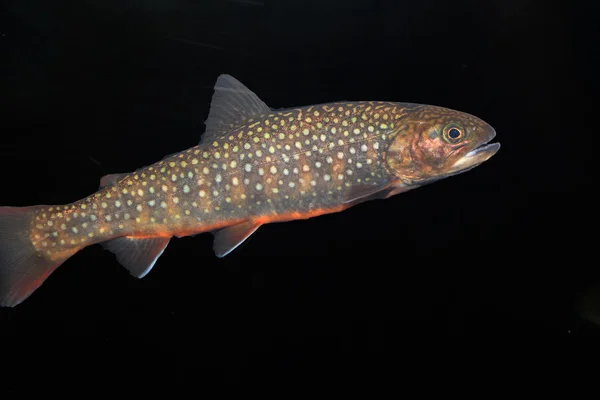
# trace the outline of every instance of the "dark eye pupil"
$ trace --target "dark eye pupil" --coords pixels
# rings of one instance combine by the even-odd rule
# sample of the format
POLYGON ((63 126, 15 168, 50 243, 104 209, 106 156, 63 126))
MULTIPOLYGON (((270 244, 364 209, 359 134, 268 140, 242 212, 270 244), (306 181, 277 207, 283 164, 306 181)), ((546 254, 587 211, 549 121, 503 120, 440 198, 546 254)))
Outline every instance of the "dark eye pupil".
POLYGON ((448 132, 448 136, 452 139, 456 139, 460 137, 461 136, 461 132, 457 129, 455 128, 451 128, 448 132))

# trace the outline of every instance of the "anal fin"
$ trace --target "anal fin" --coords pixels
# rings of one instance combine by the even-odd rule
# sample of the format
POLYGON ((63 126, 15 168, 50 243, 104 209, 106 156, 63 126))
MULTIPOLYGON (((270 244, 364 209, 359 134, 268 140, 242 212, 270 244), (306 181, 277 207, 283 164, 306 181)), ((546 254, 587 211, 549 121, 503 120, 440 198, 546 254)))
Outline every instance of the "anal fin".
POLYGON ((143 278, 152 268, 169 243, 170 238, 163 237, 147 238, 121 237, 101 243, 104 248, 115 254, 119 263, 129 270, 132 275, 138 278, 143 278))
POLYGON ((227 255, 236 248, 255 232, 261 225, 252 220, 250 220, 245 222, 227 227, 214 232, 213 231, 214 238, 213 249, 217 257, 221 258, 227 255))

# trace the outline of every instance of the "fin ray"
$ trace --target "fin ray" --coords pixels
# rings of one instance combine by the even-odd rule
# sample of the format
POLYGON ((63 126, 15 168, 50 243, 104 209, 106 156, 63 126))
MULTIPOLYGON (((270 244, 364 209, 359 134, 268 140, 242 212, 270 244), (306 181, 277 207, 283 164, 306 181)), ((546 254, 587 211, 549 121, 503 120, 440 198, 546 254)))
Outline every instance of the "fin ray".
POLYGON ((210 110, 206 123, 206 132, 202 135, 200 143, 207 143, 226 134, 236 127, 242 124, 246 120, 258 115, 270 113, 271 110, 258 96, 239 81, 230 75, 224 74, 219 76, 214 87, 214 93, 211 102, 210 110))
POLYGON ((213 233, 214 237, 213 249, 217 257, 221 258, 224 257, 234 250, 256 231, 261 225, 251 220, 245 222, 227 227, 219 230, 213 233))
POLYGON ((406 185, 397 185, 390 188, 388 193, 385 197, 386 199, 401 193, 404 193, 410 190, 414 189, 418 187, 418 185, 404 186, 406 185))
POLYGON ((29 237, 31 220, 37 210, 44 206, 31 206, 29 207, 0 207, 0 306, 13 307, 24 301, 63 263, 71 256, 78 251, 78 249, 65 253, 61 259, 50 260, 37 252, 29 237))
POLYGON ((344 204, 349 204, 351 203, 356 204, 370 200, 378 199, 382 199, 387 197, 390 191, 390 185, 391 184, 387 183, 383 185, 355 185, 351 190, 346 199, 344 200, 344 204))
POLYGON ((138 239, 134 237, 121 237, 100 243, 105 249, 115 254, 119 263, 127 269, 134 276, 138 278, 143 278, 153 267, 157 260, 162 254, 170 241, 170 237, 159 237, 138 239))

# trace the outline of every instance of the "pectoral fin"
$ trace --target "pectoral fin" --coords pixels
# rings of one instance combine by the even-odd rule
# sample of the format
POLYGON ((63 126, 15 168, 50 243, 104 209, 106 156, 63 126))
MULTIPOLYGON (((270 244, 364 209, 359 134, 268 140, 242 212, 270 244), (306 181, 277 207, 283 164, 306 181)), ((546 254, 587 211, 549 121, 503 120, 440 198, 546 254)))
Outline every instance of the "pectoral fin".
POLYGON ((407 191, 411 190, 419 186, 415 185, 410 186, 402 185, 396 185, 391 187, 390 187, 387 194, 386 194, 385 198, 388 198, 397 194, 403 193, 407 191))
POLYGON ((352 203, 353 205, 370 200, 381 199, 386 199, 397 194, 402 193, 415 188, 416 186, 408 186, 398 181, 394 181, 379 185, 365 185, 365 184, 353 186, 347 198, 344 202, 346 204, 352 203))
POLYGON ((387 183, 383 185, 357 185, 353 186, 347 197, 344 202, 344 204, 357 204, 368 200, 381 199, 386 198, 390 190, 390 185, 391 184, 387 183))

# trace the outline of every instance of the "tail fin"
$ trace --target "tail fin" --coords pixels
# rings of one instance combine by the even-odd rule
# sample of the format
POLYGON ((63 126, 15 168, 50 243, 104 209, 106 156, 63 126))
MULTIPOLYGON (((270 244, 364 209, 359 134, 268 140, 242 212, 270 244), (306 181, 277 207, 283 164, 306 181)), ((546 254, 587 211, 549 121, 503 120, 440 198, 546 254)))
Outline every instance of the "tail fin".
POLYGON ((70 255, 60 260, 49 260, 37 251, 31 242, 29 234, 31 229, 31 222, 35 212, 43 206, 32 206, 30 207, 0 207, 0 306, 13 307, 19 304, 30 296, 46 279, 51 273, 67 259, 70 255))

